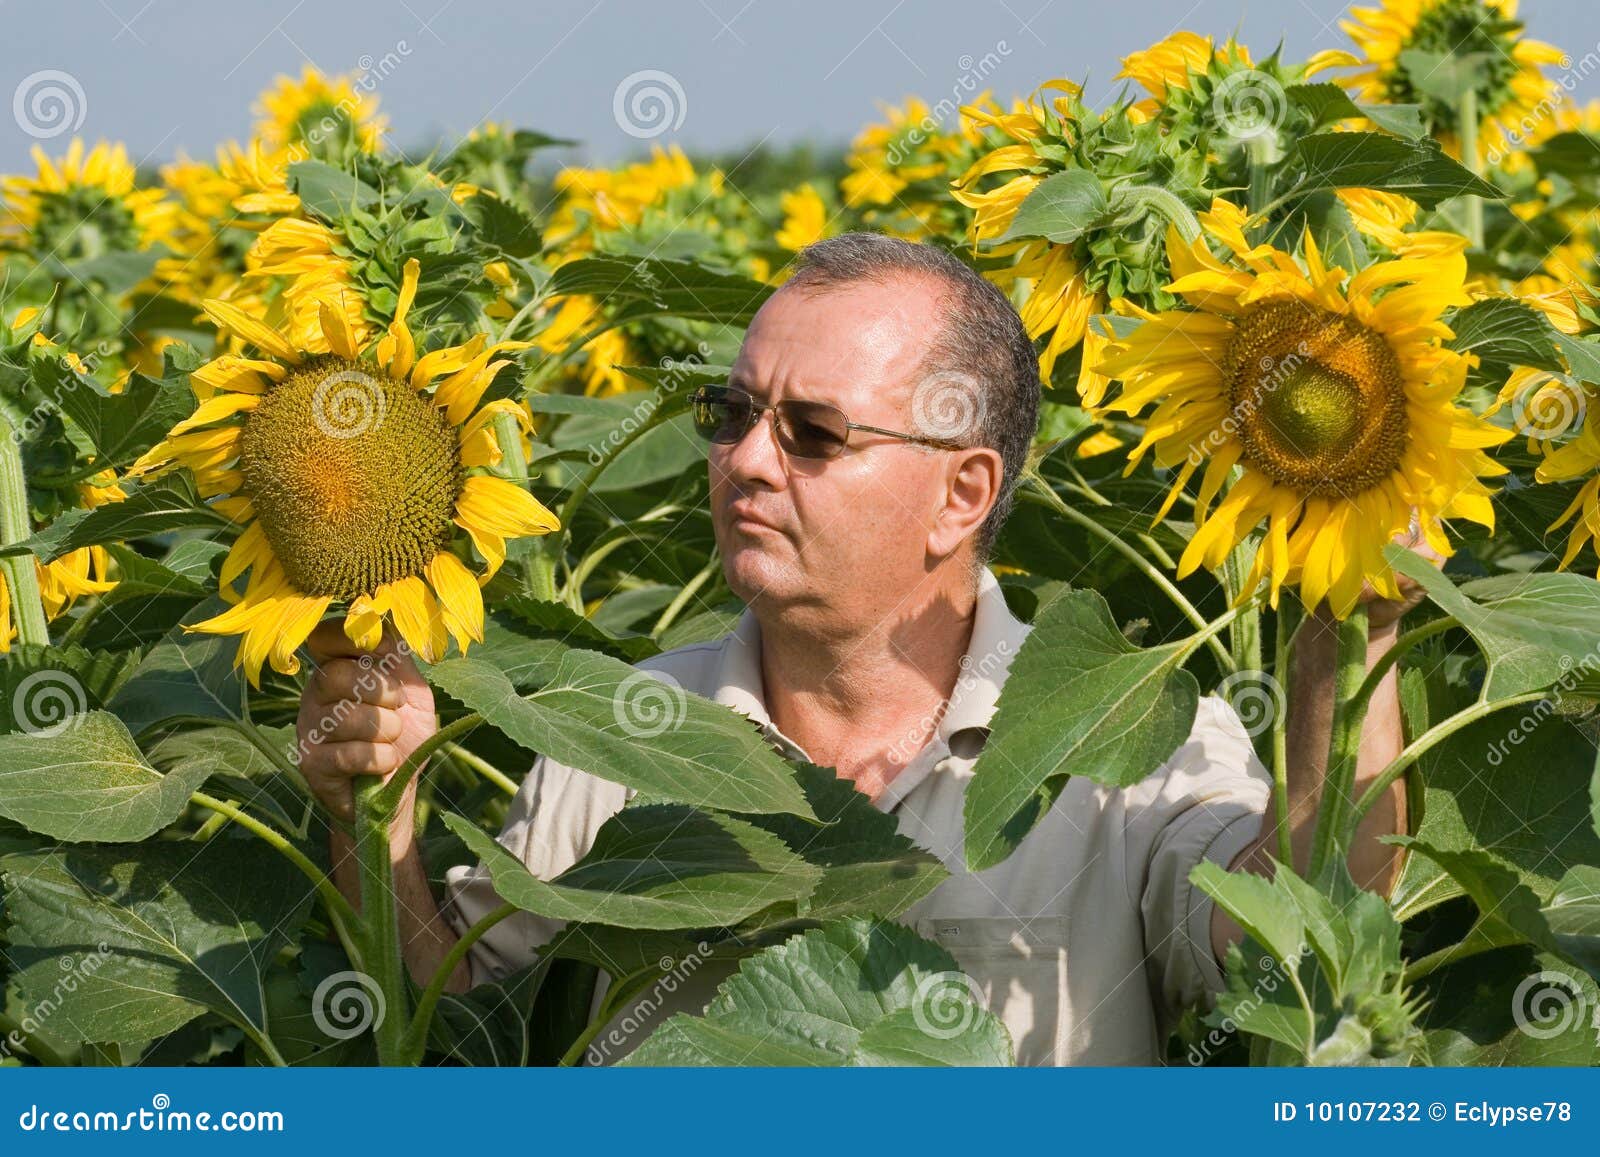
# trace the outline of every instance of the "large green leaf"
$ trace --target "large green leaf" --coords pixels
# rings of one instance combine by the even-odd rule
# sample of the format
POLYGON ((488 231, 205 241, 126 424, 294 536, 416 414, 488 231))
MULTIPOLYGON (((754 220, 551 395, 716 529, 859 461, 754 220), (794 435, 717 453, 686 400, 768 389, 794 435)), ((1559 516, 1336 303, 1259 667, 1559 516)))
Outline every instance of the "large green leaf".
POLYGON ((1290 85, 1284 91, 1285 97, 1308 112, 1318 129, 1341 120, 1362 118, 1369 120, 1388 132, 1412 140, 1420 138, 1424 131, 1420 106, 1356 103, 1341 86, 1330 82, 1290 85))
POLYGON ((899 833, 897 820, 873 806, 869 799, 832 770, 807 763, 797 766, 796 774, 821 827, 792 816, 747 816, 748 821, 776 835, 805 860, 821 868, 822 876, 801 912, 807 919, 822 920, 854 915, 896 918, 950 875, 938 858, 899 833))
POLYGON ((146 839, 174 821, 185 810, 189 797, 205 780, 213 769, 197 761, 174 773, 162 774, 147 764, 124 724, 113 715, 96 711, 79 714, 45 733, 33 735, 23 733, 0 736, 0 814, 31 830, 61 841, 123 843, 146 839))
MULTIPOLYGON (((1596 758, 1593 745, 1574 724, 1533 704, 1499 711, 1458 731, 1419 758, 1415 772, 1423 784, 1422 819, 1414 834, 1431 847, 1447 851, 1485 850, 1517 874, 1518 879, 1543 901, 1548 899, 1562 874, 1575 864, 1600 863, 1600 837, 1589 822, 1589 789, 1596 758)), ((1409 855, 1391 900, 1403 921, 1462 893, 1459 885, 1432 858, 1409 855)))
POLYGON ((1472 947, 1497 947, 1526 942, 1543 951, 1562 951, 1542 909, 1539 897, 1519 879, 1518 874, 1489 853, 1474 849, 1452 851, 1436 848, 1414 837, 1394 836, 1386 839, 1433 861, 1456 882, 1478 907, 1479 915, 1463 942, 1472 947))
POLYGON ((746 326, 773 288, 740 274, 719 272, 690 260, 602 256, 576 260, 560 266, 552 276, 548 289, 554 295, 592 295, 607 301, 609 324, 617 325, 647 317, 662 316, 746 326))
POLYGON ((1010 227, 1002 240, 1027 237, 1041 237, 1060 244, 1072 244, 1107 215, 1109 204, 1100 180, 1093 172, 1082 169, 1072 169, 1046 177, 1031 191, 1018 208, 1010 227))
POLYGON ((822 871, 794 854, 776 837, 734 818, 676 804, 628 807, 603 824, 588 855, 552 881, 540 880, 502 846, 464 816, 445 815, 445 823, 489 869, 497 892, 507 901, 541 916, 570 921, 587 921, 639 929, 683 929, 731 925, 773 904, 802 901, 814 889, 822 871))
POLYGON ((138 653, 110 653, 89 650, 77 645, 62 647, 15 643, 0 667, 0 734, 19 731, 33 733, 63 721, 65 715, 103 707, 139 661, 138 653))
POLYGON ((1500 367, 1502 377, 1516 366, 1526 365, 1556 372, 1564 368, 1556 355, 1555 342, 1556 331, 1545 316, 1518 299, 1505 296, 1476 301, 1451 315, 1449 321, 1454 336, 1447 344, 1451 349, 1476 355, 1483 364, 1500 367))
POLYGON ((1504 948, 1448 965, 1421 980, 1417 993, 1428 1002, 1418 1021, 1424 1032, 1429 1063, 1436 1066, 1593 1066, 1600 1063, 1600 1026, 1591 1019, 1600 1005, 1600 987, 1557 955, 1520 946, 1504 948))
POLYGON ((1410 551, 1391 545, 1384 553, 1396 570, 1420 584, 1433 602, 1461 623, 1484 652, 1488 667, 1481 692, 1486 702, 1574 682, 1574 657, 1591 655, 1594 645, 1593 623, 1600 620, 1600 581, 1574 573, 1513 574, 1478 580, 1459 588, 1433 566, 1410 551))
POLYGON ((622 1063, 637 1066, 692 1066, 1009 1065, 1013 1053, 1004 1026, 972 998, 969 984, 951 955, 900 925, 860 918, 829 923, 749 958, 721 987, 702 1017, 674 1015, 622 1063))
POLYGON ((120 470, 167 435, 168 430, 194 412, 195 400, 187 376, 205 360, 191 347, 179 344, 164 351, 164 374, 158 379, 134 372, 120 391, 114 395, 92 378, 75 371, 62 357, 44 355, 33 358, 34 378, 42 393, 59 407, 86 436, 95 450, 95 464, 120 470))
POLYGON ((521 745, 557 761, 661 799, 740 812, 813 815, 791 770, 745 717, 610 657, 590 651, 561 649, 532 662, 527 678, 540 689, 522 696, 506 673, 475 658, 446 660, 429 668, 428 679, 521 745))
POLYGON ((1104 599, 1093 591, 1070 591, 1043 609, 1013 662, 992 723, 992 734, 977 761, 965 798, 966 860, 973 871, 999 864, 1012 852, 1054 802, 1069 776, 1081 775, 1110 786, 1125 787, 1150 774, 1182 744, 1192 728, 1198 700, 1197 681, 1179 666, 1188 648, 1186 640, 1147 649, 1136 647, 1118 630, 1104 599))
POLYGON ((287 860, 252 839, 222 837, 201 846, 186 842, 153 842, 130 848, 88 847, 17 854, 0 859, 11 955, 21 991, 33 1002, 51 998, 59 1004, 49 1023, 52 1034, 86 1042, 144 1041, 172 1032, 208 1009, 247 1030, 268 1031, 263 978, 278 951, 297 935, 310 905, 311 886, 287 860), (70 971, 78 980, 71 992, 59 982, 70 971))
POLYGON ((1411 141, 1379 132, 1327 132, 1301 137, 1291 146, 1285 163, 1300 171, 1298 189, 1302 194, 1324 189, 1363 187, 1403 194, 1428 208, 1449 197, 1469 194, 1494 200, 1503 196, 1496 188, 1444 154, 1438 144, 1429 139, 1411 141))
POLYGON ((188 474, 176 474, 154 484, 132 489, 126 500, 91 509, 70 509, 32 536, 1 551, 6 554, 35 553, 42 562, 50 562, 61 555, 88 546, 127 541, 181 529, 219 529, 229 525, 225 518, 203 505, 188 474))
MULTIPOLYGON (((234 663, 239 641, 231 637, 189 632, 181 625, 150 651, 108 704, 135 735, 174 717, 187 716, 232 720, 242 718, 244 684, 234 663)), ((183 624, 193 624, 220 614, 227 605, 214 597, 184 616, 183 624)))

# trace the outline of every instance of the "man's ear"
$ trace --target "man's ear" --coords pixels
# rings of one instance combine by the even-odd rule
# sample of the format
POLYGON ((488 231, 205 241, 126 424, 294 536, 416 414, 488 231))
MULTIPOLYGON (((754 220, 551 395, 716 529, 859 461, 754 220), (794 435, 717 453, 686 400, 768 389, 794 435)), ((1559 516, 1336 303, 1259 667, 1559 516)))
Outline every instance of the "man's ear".
POLYGON ((928 553, 937 558, 944 558, 955 552, 966 539, 975 534, 1001 495, 1004 475, 1003 460, 997 451, 984 447, 951 452, 943 507, 929 535, 927 546, 928 553))

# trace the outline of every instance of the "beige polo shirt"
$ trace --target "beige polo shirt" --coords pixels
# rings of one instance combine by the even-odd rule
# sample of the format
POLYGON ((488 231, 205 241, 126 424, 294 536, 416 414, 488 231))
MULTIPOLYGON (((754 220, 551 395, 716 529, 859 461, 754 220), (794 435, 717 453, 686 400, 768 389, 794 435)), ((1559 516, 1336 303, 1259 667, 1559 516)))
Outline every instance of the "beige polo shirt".
MULTIPOLYGON (((1221 988, 1221 972, 1210 945, 1212 902, 1189 883, 1189 872, 1205 858, 1226 866, 1260 831, 1271 781, 1234 710, 1219 697, 1202 697, 1190 735, 1165 764, 1132 788, 1114 789, 1073 777, 1045 817, 1004 863, 971 873, 963 861, 963 796, 1010 665, 1029 629, 1010 613, 996 579, 983 571, 970 641, 957 685, 934 735, 875 803, 896 818, 900 832, 941 859, 952 875, 899 918, 952 953, 1010 1033, 1019 1065, 1145 1065, 1158 1063, 1170 1021, 1188 1004, 1221 988)), ((627 802, 629 790, 540 756, 516 797, 499 841, 541 878, 555 877, 587 853, 600 826, 627 802)), ((786 756, 804 758, 804 752, 773 725, 764 706, 759 625, 748 610, 734 632, 720 640, 671 650, 640 664, 750 717, 786 756)), ((665 993, 657 989, 613 1018, 585 1057, 591 1064, 617 1061, 674 1011, 699 1012, 735 964, 713 960, 665 993)), ((472 951, 475 983, 528 964, 562 923, 519 912, 492 929, 472 951)), ((446 913, 460 930, 500 904, 485 870, 460 866, 448 873, 446 913)))

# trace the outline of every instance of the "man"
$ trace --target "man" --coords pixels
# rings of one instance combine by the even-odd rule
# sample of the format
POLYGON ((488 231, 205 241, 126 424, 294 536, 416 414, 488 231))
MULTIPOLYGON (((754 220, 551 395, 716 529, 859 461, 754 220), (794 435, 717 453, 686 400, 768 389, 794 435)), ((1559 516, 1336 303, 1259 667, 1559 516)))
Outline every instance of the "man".
MULTIPOLYGON (((1271 872, 1264 850, 1275 838, 1267 774, 1232 708, 1215 696, 1202 699, 1190 737, 1149 779, 1119 792, 1076 778, 1008 861, 978 874, 964 869, 961 801, 1011 660, 1026 637, 983 562, 1007 511, 1036 426, 1040 390, 1035 352, 1014 309, 996 288, 943 251, 865 233, 818 242, 751 323, 726 391, 710 391, 698 416, 709 435, 710 507, 728 585, 749 607, 731 636, 665 653, 642 666, 748 715, 782 752, 834 768, 948 867, 952 876, 901 918, 953 952, 1010 1031, 1020 1064, 1156 1064, 1173 1013, 1222 985, 1218 959, 1240 931, 1188 882, 1201 859, 1271 872)), ((323 624, 310 640, 319 668, 304 693, 301 739, 329 715, 344 721, 308 749, 300 767, 323 802, 348 814, 352 775, 392 773, 436 726, 430 690, 408 661, 364 667, 336 624, 323 624)), ((629 796, 624 788, 540 757, 518 794, 500 841, 544 879, 574 864, 629 796)), ((453 869, 443 910, 434 904, 405 808, 392 833, 406 960, 419 980, 431 975, 464 929, 499 903, 483 869, 453 869)), ((1302 865, 1307 857, 1329 736, 1334 642, 1329 620, 1314 618, 1296 648, 1290 746, 1292 834, 1302 865)), ((522 912, 491 929, 450 981, 456 990, 529 962, 560 925, 522 912)), ((591 1062, 615 1061, 673 1010, 698 1010, 725 972, 706 967, 670 999, 623 1012, 596 1040, 591 1062)), ((1404 790, 1399 784, 1367 817, 1349 861, 1358 881, 1387 888, 1395 852, 1374 837, 1400 829, 1404 790)), ((1362 786, 1400 750, 1398 703, 1392 670, 1371 704, 1358 770, 1362 786)), ((1392 642, 1404 604, 1373 604, 1369 664, 1392 642)), ((348 844, 334 837, 340 887, 355 896, 348 844)))

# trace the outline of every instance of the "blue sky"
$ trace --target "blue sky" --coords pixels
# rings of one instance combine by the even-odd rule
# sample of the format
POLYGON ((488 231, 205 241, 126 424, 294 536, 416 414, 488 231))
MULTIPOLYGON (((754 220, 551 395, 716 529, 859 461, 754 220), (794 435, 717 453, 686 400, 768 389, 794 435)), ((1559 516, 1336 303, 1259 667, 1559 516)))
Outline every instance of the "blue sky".
MULTIPOLYGON (((630 76, 643 95, 637 117, 650 116, 649 89, 665 94, 672 126, 651 139, 695 149, 733 149, 759 142, 842 141, 876 115, 877 103, 917 92, 931 102, 961 98, 978 77, 1004 100, 1056 75, 1087 79, 1094 98, 1114 92, 1118 58, 1180 27, 1220 36, 1236 31, 1260 54, 1282 39, 1294 55, 1349 43, 1337 25, 1347 8, 1327 0, 1244 3, 1240 0, 1097 0, 861 0, 782 3, 777 0, 539 0, 276 0, 255 4, 189 0, 58 0, 50 5, 15 0, 5 8, 7 36, 0 95, 20 96, 52 82, 66 97, 79 134, 125 141, 136 160, 156 163, 185 150, 196 156, 248 131, 251 100, 277 75, 309 61, 330 72, 367 72, 401 148, 464 132, 484 119, 507 121, 583 141, 565 158, 613 162, 646 147, 616 113, 619 87, 630 76), (65 73, 77 87, 59 78, 28 79, 47 72, 65 73)), ((1531 34, 1560 44, 1578 61, 1600 50, 1600 8, 1591 0, 1528 0, 1523 12, 1531 34)), ((0 172, 24 168, 34 137, 16 116, 0 120, 0 172)), ((1578 98, 1600 97, 1600 66, 1577 79, 1578 98)), ((655 124, 635 118, 636 130, 651 133, 655 124)), ((65 144, 63 135, 43 141, 52 150, 65 144)))

